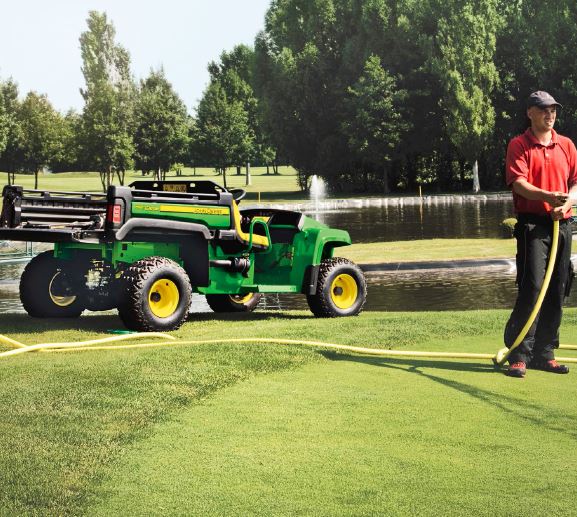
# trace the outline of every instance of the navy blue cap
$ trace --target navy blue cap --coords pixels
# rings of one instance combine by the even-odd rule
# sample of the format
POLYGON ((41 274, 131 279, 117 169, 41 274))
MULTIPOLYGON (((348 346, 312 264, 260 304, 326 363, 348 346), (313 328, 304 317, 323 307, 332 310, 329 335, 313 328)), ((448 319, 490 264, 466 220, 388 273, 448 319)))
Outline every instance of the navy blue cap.
POLYGON ((562 107, 548 92, 542 91, 534 91, 529 97, 527 101, 527 108, 534 106, 541 108, 543 108, 555 105, 556 106, 562 107))

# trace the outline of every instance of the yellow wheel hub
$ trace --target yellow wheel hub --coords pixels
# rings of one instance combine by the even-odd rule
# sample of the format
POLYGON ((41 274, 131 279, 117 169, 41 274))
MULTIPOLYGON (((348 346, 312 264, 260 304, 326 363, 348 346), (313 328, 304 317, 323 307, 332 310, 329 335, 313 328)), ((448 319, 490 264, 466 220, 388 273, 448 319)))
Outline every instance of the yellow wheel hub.
POLYGON ((77 297, 75 296, 60 296, 53 294, 52 290, 53 284, 56 279, 60 273, 56 273, 50 282, 48 290, 49 290, 49 295, 52 302, 56 305, 60 307, 68 307, 76 301, 77 297))
POLYGON ((148 298, 150 309, 154 315, 160 318, 165 318, 171 316, 177 309, 179 301, 179 292, 175 283, 168 279, 161 279, 154 283, 149 292, 148 298))
POLYGON ((253 293, 250 293, 246 295, 230 295, 230 298, 233 303, 238 304, 245 304, 250 301, 253 296, 253 293))
POLYGON ((340 309, 348 309, 354 304, 358 296, 358 288, 356 280, 350 274, 339 274, 333 281, 331 285, 331 298, 336 307, 340 309))

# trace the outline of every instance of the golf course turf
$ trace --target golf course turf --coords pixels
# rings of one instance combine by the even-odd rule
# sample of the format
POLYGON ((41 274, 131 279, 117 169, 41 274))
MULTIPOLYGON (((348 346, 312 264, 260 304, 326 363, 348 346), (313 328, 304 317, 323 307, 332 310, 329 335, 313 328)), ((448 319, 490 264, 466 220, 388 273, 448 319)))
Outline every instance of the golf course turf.
MULTIPOLYGON (((25 354, 0 360, 0 380, 3 395, 0 401, 0 509, 2 514, 99 515, 523 515, 576 514, 573 503, 577 480, 577 420, 575 371, 565 377, 530 370, 525 380, 507 378, 488 361, 385 359, 296 346, 225 343, 235 337, 270 337, 313 340, 378 348, 492 353, 501 347, 501 334, 507 311, 483 311, 416 313, 366 312, 355 318, 317 319, 305 312, 258 312, 244 316, 194 315, 174 336, 180 339, 223 339, 221 344, 126 350, 25 354)), ((0 314, 1 333, 24 343, 76 341, 106 336, 108 330, 121 327, 117 316, 95 315, 73 320, 32 320, 27 315, 0 314)), ((577 344, 577 309, 566 309, 561 342, 577 344)))

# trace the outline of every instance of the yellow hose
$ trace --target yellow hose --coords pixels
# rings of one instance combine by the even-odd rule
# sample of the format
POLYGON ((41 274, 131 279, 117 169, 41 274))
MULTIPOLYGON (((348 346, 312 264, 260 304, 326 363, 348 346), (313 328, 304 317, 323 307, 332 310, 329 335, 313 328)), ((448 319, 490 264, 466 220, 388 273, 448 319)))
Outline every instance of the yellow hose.
POLYGON ((25 348, 26 346, 24 344, 7 337, 0 334, 0 343, 2 343, 18 348, 25 348))
POLYGON ((559 234, 559 220, 554 220, 553 226, 552 244, 547 267, 542 285, 535 305, 525 325, 510 348, 504 348, 498 351, 493 360, 495 364, 502 365, 508 358, 514 349, 516 349, 521 343, 534 322, 540 310, 551 280, 556 260, 559 234))
MULTIPOLYGON (((405 351, 370 348, 315 341, 269 338, 248 338, 197 340, 185 340, 177 341, 171 336, 165 334, 147 333, 141 333, 124 336, 117 336, 92 340, 83 342, 59 343, 46 343, 22 347, 2 353, 0 357, 5 357, 35 351, 58 352, 70 351, 109 350, 129 349, 184 345, 229 344, 254 344, 258 343, 271 344, 309 346, 316 348, 325 348, 362 354, 385 357, 397 357, 447 359, 476 359, 491 360, 495 357, 491 354, 413 351, 405 351), (151 337, 170 338, 170 341, 121 345, 92 346, 135 338, 136 339, 149 338, 151 337)), ((564 362, 573 363, 577 362, 577 358, 558 358, 564 362)))
POLYGON ((109 342, 113 342, 126 340, 148 338, 155 338, 175 340, 175 337, 162 333, 136 333, 124 335, 102 338, 81 342, 57 343, 43 343, 28 346, 1 335, 0 336, 0 341, 7 344, 11 344, 16 347, 15 349, 0 353, 0 357, 6 357, 34 351, 39 351, 51 349, 61 349, 76 348, 80 345, 89 349, 91 345, 109 342))

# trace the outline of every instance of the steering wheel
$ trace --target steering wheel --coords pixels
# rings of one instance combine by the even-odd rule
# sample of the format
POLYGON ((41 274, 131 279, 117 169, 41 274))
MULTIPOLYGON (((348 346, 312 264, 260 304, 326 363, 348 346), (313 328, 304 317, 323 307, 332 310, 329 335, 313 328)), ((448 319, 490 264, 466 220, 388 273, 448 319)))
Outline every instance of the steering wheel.
POLYGON ((243 189, 238 188, 240 189, 231 189, 230 192, 232 195, 234 200, 238 203, 246 196, 246 191, 243 189))

